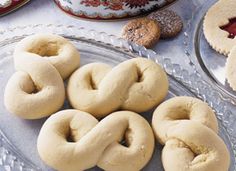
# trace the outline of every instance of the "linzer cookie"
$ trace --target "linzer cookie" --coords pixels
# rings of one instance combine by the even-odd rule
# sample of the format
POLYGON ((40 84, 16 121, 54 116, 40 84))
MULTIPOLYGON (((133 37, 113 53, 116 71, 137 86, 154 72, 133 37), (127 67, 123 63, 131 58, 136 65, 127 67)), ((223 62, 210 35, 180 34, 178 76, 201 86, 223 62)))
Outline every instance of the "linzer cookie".
POLYGON ((226 66, 226 77, 229 84, 231 88, 235 91, 236 91, 236 66, 235 68, 236 64, 236 46, 234 46, 229 55, 227 59, 226 66))
POLYGON ((152 47, 159 39, 160 37, 160 28, 158 23, 154 20, 146 18, 139 18, 141 19, 136 19, 129 22, 123 29, 122 33, 122 37, 128 40, 136 43, 140 45, 144 46, 148 48, 152 47))
POLYGON ((161 38, 170 38, 175 36, 181 31, 183 27, 183 23, 181 17, 173 11, 169 10, 161 10, 163 11, 158 11, 151 13, 148 17, 155 20, 159 23, 161 31, 161 38))
POLYGON ((230 53, 231 49, 236 45, 236 37, 235 39, 236 33, 236 4, 235 0, 220 0, 211 7, 208 11, 205 17, 203 25, 203 28, 205 36, 208 42, 212 47, 214 49, 218 52, 225 55, 226 56, 230 53))

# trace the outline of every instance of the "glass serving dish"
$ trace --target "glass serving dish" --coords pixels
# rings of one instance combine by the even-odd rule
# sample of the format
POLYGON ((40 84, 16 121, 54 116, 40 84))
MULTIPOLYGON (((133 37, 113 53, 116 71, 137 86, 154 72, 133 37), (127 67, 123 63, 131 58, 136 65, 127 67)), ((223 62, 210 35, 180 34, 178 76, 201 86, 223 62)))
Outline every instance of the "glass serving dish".
POLYGON ((196 70, 200 73, 202 77, 217 88, 219 92, 233 104, 236 105, 236 93, 229 85, 226 79, 225 74, 226 70, 225 66, 227 58, 223 55, 220 54, 210 47, 210 46, 205 38, 203 31, 203 22, 205 14, 212 5, 218 1, 216 0, 210 0, 208 1, 203 1, 197 6, 193 12, 192 18, 188 22, 189 24, 186 30, 186 43, 187 41, 186 49, 186 53, 196 70))
MULTIPOLYGON (((212 87, 205 81, 201 77, 195 70, 185 70, 180 65, 175 63, 169 58, 163 57, 157 54, 153 51, 110 35, 72 26, 54 25, 32 25, 34 26, 17 27, 4 32, 0 32, 1 41, 0 42, 0 170, 29 171, 49 171, 53 170, 44 164, 39 158, 36 147, 37 136, 42 125, 46 119, 34 120, 23 120, 9 113, 4 106, 3 101, 4 88, 11 75, 15 72, 13 64, 12 54, 16 43, 26 36, 36 33, 53 33, 63 36, 68 39, 77 47, 81 54, 81 65, 93 62, 103 62, 113 66, 125 60, 139 56, 148 58, 162 65, 168 74, 170 85, 168 97, 166 99, 176 96, 181 96, 185 95, 200 98, 208 103, 215 111, 219 122, 220 130, 219 134, 226 144, 230 152, 231 160, 230 171, 236 170, 236 163, 235 159, 236 153, 236 129, 235 125, 236 117, 230 110, 235 110, 234 105, 223 98, 216 88, 212 87)), ((155 151, 151 160, 143 170, 148 171, 154 170, 163 171, 161 160, 161 154, 162 146, 156 143, 155 151)), ((150 122, 152 115, 152 110, 141 114, 150 122)), ((70 108, 67 101, 63 108, 70 108)), ((95 171, 100 170, 99 168, 89 169, 95 171)))

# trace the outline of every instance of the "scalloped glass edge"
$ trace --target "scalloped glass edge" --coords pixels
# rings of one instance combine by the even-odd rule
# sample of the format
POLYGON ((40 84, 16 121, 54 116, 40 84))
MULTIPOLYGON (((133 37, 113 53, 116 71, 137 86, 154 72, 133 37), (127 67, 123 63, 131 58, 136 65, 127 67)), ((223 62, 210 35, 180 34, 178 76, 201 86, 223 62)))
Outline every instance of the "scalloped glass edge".
MULTIPOLYGON (((161 56, 152 50, 146 48, 117 37, 113 35, 109 35, 103 32, 98 32, 94 30, 87 30, 82 27, 79 28, 75 26, 71 25, 66 26, 62 25, 56 25, 50 24, 46 25, 40 24, 35 25, 21 26, 12 28, 5 31, 0 31, 0 35, 1 39, 0 44, 0 48, 5 45, 5 43, 13 38, 16 39, 20 36, 25 36, 21 33, 23 29, 28 35, 45 31, 55 33, 66 36, 66 33, 73 33, 72 37, 76 38, 77 37, 92 40, 98 43, 105 44, 111 47, 119 49, 139 56, 148 58, 160 64, 164 68, 168 75, 177 81, 177 82, 186 87, 194 94, 199 98, 207 102, 211 107, 215 109, 217 114, 217 118, 221 121, 223 127, 228 134, 233 149, 234 157, 236 159, 236 135, 233 134, 236 132, 233 128, 236 118, 230 109, 226 108, 232 104, 231 99, 226 97, 213 85, 203 79, 201 75, 196 69, 195 65, 191 62, 193 69, 188 71, 188 70, 182 68, 179 64, 173 63, 171 59, 166 57, 161 56)), ((32 164, 17 152, 17 150, 7 139, 0 130, 0 168, 3 167, 7 170, 13 169, 17 166, 22 171, 26 171, 41 170, 32 164)), ((190 39, 190 37, 185 31, 185 42, 187 42, 186 40, 190 39)), ((188 44, 185 44, 185 48, 187 50, 188 44)), ((232 165, 236 168, 236 162, 232 165)), ((186 50, 186 55, 190 55, 186 50)))

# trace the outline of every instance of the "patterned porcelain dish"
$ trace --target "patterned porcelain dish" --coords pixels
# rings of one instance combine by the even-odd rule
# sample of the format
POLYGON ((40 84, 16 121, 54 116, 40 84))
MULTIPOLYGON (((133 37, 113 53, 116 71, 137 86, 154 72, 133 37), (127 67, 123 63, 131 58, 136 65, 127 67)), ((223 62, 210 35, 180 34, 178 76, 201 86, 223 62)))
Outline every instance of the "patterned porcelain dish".
POLYGON ((13 11, 24 5, 31 0, 0 0, 0 16, 2 16, 8 14, 8 13, 13 11))
POLYGON ((176 0, 54 0, 55 2, 59 7, 61 9, 65 12, 71 15, 84 18, 93 19, 100 19, 104 20, 109 19, 109 20, 136 16, 137 15, 144 14, 154 10, 165 6, 176 0))

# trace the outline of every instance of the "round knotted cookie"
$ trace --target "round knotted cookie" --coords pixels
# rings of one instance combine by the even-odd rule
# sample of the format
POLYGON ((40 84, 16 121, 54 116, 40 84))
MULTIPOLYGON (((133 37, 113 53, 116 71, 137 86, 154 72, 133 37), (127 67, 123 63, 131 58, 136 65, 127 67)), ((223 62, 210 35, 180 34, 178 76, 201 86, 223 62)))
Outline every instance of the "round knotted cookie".
POLYGON ((217 120, 211 108, 205 103, 197 99, 190 97, 176 97, 164 102, 158 106, 154 113, 152 123, 155 135, 159 142, 165 145, 162 154, 162 160, 165 171, 213 171, 228 171, 230 160, 230 156, 226 146, 219 136, 217 135, 218 129, 217 120))
POLYGON ((19 42, 14 53, 14 61, 17 72, 15 72, 6 85, 4 96, 4 102, 7 109, 12 113, 26 119, 38 119, 50 115, 60 109, 64 102, 65 96, 65 90, 62 77, 65 78, 72 73, 74 69, 78 67, 79 63, 79 53, 75 51, 75 47, 62 37, 51 35, 34 35, 26 38, 19 42), (44 56, 50 56, 49 58, 43 57, 44 56), (64 66, 65 70, 62 70, 64 66), (56 56, 51 56, 52 55, 58 55, 56 56))
MULTIPOLYGON (((47 34, 36 34, 32 36, 29 36, 19 42, 16 47, 14 53, 14 57, 15 59, 21 56, 22 51, 24 53, 36 54, 40 57, 45 57, 45 59, 49 61, 59 72, 62 78, 65 79, 76 69, 79 67, 80 63, 80 55, 75 46, 66 39, 62 37, 57 35, 47 34)), ((16 69, 17 69, 20 62, 15 62, 15 65, 16 69)))
POLYGON ((167 76, 161 67, 153 61, 143 58, 136 58, 129 60, 122 63, 113 68, 105 64, 99 63, 94 63, 86 65, 82 67, 73 73, 69 80, 67 90, 68 94, 68 98, 72 106, 77 109, 88 112, 97 117, 103 117, 116 110, 121 109, 139 112, 143 112, 152 108, 161 102, 166 97, 168 90, 168 83, 167 76))
POLYGON ((235 91, 236 91, 236 66, 235 68, 236 64, 236 44, 232 49, 227 59, 226 66, 226 77, 229 84, 231 88, 235 91))
POLYGON ((95 166, 96 165, 104 170, 121 171, 128 171, 141 170, 151 158, 154 148, 154 137, 151 128, 146 120, 137 114, 132 112, 126 111, 117 112, 113 113, 102 120, 100 122, 91 115, 82 111, 74 110, 64 110, 52 115, 44 124, 40 132, 38 139, 37 146, 39 154, 43 161, 56 170, 65 171, 72 171, 85 170, 95 166))
POLYGON ((123 27, 122 36, 123 38, 136 43, 140 45, 147 47, 145 48, 149 48, 151 47, 159 40, 160 36, 160 28, 158 23, 154 20, 146 18, 139 18, 141 19, 136 19, 131 21, 123 27))
POLYGON ((221 0, 217 2, 208 10, 206 14, 203 25, 203 28, 205 36, 208 42, 212 47, 214 49, 218 52, 227 56, 230 52, 230 51, 236 44, 236 37, 235 39, 236 33, 236 5, 235 0, 221 0))

